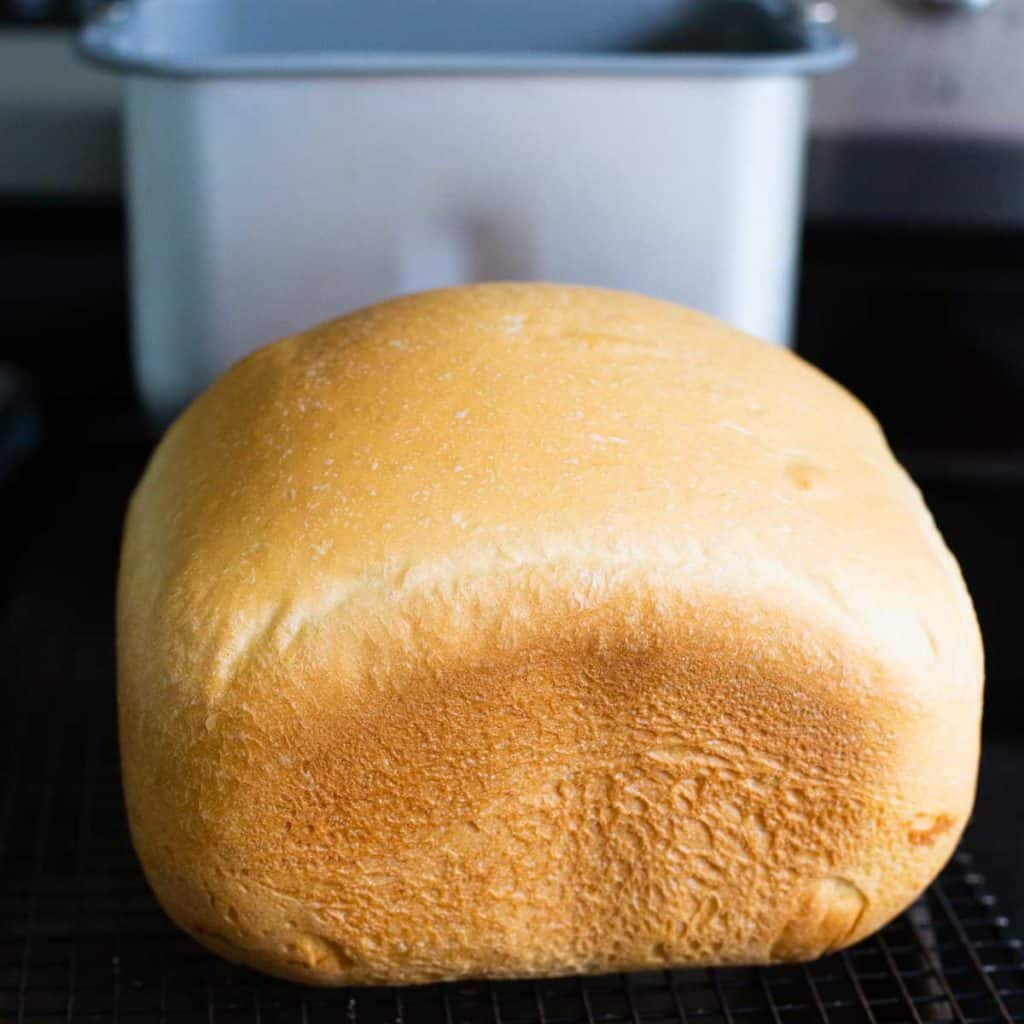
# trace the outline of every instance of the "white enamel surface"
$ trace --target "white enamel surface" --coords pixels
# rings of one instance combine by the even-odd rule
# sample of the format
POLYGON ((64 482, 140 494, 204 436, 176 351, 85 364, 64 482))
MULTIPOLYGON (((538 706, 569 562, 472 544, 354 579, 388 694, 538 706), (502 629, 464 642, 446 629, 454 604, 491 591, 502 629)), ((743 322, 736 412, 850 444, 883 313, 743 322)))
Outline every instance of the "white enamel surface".
POLYGON ((396 293, 475 280, 540 279, 631 289, 695 306, 776 343, 788 344, 797 249, 807 83, 794 76, 726 78, 454 75, 191 80, 129 77, 126 83, 128 190, 132 224, 136 366, 146 404, 158 419, 171 414, 231 363, 266 341, 396 293))

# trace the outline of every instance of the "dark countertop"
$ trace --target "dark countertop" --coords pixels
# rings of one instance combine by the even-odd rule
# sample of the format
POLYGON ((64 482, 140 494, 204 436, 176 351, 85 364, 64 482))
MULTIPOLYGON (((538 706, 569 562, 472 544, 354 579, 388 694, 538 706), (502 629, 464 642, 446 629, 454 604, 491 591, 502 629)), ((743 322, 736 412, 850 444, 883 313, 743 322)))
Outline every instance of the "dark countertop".
POLYGON ((988 729, 984 737, 978 794, 974 818, 962 845, 974 853, 978 870, 986 876, 989 888, 1000 906, 1013 922, 1018 935, 1024 935, 1024 781, 1024 743, 1020 736, 988 729))

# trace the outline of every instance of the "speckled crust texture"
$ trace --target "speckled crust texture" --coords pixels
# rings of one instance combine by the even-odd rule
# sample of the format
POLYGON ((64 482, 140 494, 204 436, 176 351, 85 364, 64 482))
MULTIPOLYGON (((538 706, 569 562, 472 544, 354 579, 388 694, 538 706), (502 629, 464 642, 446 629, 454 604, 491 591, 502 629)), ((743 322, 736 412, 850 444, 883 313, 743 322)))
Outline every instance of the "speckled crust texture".
POLYGON ((218 953, 279 975, 321 984, 385 984, 811 958, 866 936, 906 906, 948 858, 971 810, 977 763, 982 671, 979 631, 957 567, 871 417, 849 395, 799 360, 680 307, 621 293, 541 285, 483 285, 398 299, 272 345, 237 365, 181 417, 159 446, 128 510, 118 600, 119 707, 126 800, 136 848, 157 897, 180 925, 218 953))

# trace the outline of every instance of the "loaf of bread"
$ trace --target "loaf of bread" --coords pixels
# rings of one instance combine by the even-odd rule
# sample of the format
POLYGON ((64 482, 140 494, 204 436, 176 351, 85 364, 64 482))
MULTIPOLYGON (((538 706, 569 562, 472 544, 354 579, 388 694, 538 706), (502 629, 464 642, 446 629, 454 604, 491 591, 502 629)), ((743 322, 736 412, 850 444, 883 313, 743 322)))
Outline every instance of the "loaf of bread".
POLYGON ((268 346, 235 366, 183 414, 161 442, 129 506, 118 602, 119 708, 125 792, 135 846, 153 889, 171 917, 213 951, 278 975, 323 984, 390 984, 809 959, 863 938, 904 908, 930 881, 951 853, 972 807, 978 752, 983 660, 976 620, 957 566, 871 415, 842 389, 796 357, 681 307, 629 294, 560 286, 491 284, 424 293, 379 305, 268 346))

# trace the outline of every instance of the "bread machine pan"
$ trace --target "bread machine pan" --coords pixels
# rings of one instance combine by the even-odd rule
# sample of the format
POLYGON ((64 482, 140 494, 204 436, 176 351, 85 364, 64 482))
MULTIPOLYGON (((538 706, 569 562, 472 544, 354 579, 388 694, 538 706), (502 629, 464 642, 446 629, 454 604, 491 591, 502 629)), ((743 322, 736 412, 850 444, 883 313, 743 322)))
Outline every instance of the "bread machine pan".
POLYGON ((797 247, 809 74, 837 68, 852 57, 851 44, 789 0, 436 0, 288 0, 141 0, 105 6, 81 32, 80 51, 123 75, 136 374, 147 409, 164 421, 227 366, 258 344, 395 293, 481 279, 544 279, 632 289, 696 306, 780 345, 789 341, 797 247))

